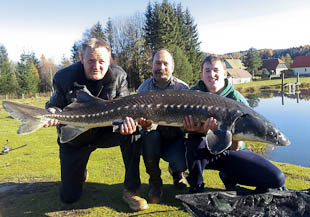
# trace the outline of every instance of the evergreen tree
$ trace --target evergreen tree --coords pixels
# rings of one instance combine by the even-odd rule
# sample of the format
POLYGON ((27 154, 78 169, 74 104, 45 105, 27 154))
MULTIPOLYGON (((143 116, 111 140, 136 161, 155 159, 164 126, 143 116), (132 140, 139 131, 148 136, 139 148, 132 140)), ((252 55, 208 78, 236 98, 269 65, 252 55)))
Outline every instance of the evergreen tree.
POLYGON ((105 40, 106 40, 106 38, 104 32, 104 31, 100 22, 98 21, 97 23, 92 26, 89 32, 89 34, 86 39, 93 38, 101 38, 105 40))
POLYGON ((82 41, 75 41, 73 47, 71 49, 71 54, 72 52, 71 59, 73 63, 75 63, 79 61, 80 61, 80 57, 79 53, 80 47, 82 43, 82 41))
POLYGON ((168 48, 166 49, 172 48, 176 45, 178 45, 180 34, 179 28, 178 21, 175 10, 172 6, 167 0, 165 0, 161 3, 163 4, 155 3, 153 9, 150 2, 148 6, 146 14, 146 22, 144 28, 145 34, 146 46, 152 50, 156 50, 160 48, 168 48))
POLYGON ((112 56, 116 55, 115 54, 115 45, 114 34, 112 21, 110 17, 109 16, 107 23, 106 22, 106 27, 104 31, 104 32, 106 36, 107 41, 111 48, 112 52, 112 56))
POLYGON ((61 61, 61 62, 59 66, 60 69, 62 69, 67 67, 71 65, 72 64, 70 60, 63 55, 61 61))
POLYGON ((259 52, 254 48, 250 48, 247 53, 244 57, 243 62, 248 71, 254 76, 258 75, 259 73, 259 69, 262 65, 262 61, 260 57, 259 52))
POLYGON ((186 55, 184 55, 183 51, 177 46, 172 50, 172 54, 174 58, 175 67, 174 70, 174 75, 178 78, 189 84, 193 79, 192 67, 187 58, 186 55))
POLYGON ((144 27, 145 35, 146 47, 154 51, 160 48, 165 48, 172 50, 178 47, 185 56, 187 60, 191 65, 193 71, 192 80, 188 83, 193 84, 199 78, 200 70, 200 64, 202 60, 202 55, 200 51, 200 45, 197 27, 188 9, 183 12, 181 2, 177 6, 170 4, 167 0, 163 0, 162 4, 156 3, 153 4, 149 3, 145 14, 146 20, 144 27))
POLYGON ((199 78, 200 72, 201 70, 202 54, 200 50, 200 44, 197 26, 194 22, 194 20, 190 13, 188 9, 187 8, 184 14, 184 26, 183 39, 185 42, 185 52, 189 62, 192 66, 193 70, 193 80, 189 83, 191 84, 196 82, 199 78))
POLYGON ((21 93, 29 94, 33 94, 37 92, 39 88, 39 75, 38 70, 36 65, 36 61, 34 58, 34 53, 30 54, 22 54, 21 57, 20 62, 18 62, 16 74, 17 81, 19 86, 19 88, 18 92, 21 93))
POLYGON ((12 93, 16 91, 17 84, 16 83, 16 79, 13 72, 13 68, 12 68, 8 58, 8 55, 6 49, 3 45, 0 44, 0 94, 5 94, 12 93))

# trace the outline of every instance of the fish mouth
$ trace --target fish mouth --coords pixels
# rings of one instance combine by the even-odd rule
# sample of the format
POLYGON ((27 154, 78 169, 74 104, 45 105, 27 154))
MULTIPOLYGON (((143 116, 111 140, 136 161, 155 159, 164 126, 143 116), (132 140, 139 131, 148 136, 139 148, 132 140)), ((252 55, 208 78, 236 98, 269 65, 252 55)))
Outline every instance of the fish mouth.
POLYGON ((283 135, 285 134, 280 133, 278 136, 278 140, 277 145, 282 146, 287 146, 291 144, 290 140, 283 135))

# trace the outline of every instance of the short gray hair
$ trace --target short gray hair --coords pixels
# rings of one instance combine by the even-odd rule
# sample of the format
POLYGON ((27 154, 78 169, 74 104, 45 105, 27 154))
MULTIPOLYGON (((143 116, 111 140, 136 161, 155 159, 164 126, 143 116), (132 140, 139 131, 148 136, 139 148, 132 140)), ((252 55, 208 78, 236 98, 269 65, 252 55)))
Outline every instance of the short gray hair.
POLYGON ((101 47, 105 47, 109 52, 110 54, 111 52, 111 47, 109 45, 104 39, 100 38, 89 38, 88 40, 83 42, 80 48, 80 55, 84 55, 83 54, 88 46, 89 47, 92 49, 98 48, 101 47))

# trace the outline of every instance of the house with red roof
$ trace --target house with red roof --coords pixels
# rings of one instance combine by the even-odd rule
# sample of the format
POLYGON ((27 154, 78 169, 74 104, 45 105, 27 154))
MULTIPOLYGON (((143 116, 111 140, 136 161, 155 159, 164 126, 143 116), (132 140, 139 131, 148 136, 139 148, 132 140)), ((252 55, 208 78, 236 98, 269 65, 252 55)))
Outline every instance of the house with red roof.
POLYGON ((270 76, 271 75, 279 75, 283 72, 281 71, 287 71, 288 69, 285 63, 285 62, 278 58, 275 58, 271 59, 263 59, 262 62, 262 69, 264 68, 268 70, 270 76))
POLYGON ((291 71, 292 69, 294 73, 296 76, 298 72, 301 75, 310 75, 310 56, 298 56, 296 57, 295 57, 292 64, 291 65, 291 71))

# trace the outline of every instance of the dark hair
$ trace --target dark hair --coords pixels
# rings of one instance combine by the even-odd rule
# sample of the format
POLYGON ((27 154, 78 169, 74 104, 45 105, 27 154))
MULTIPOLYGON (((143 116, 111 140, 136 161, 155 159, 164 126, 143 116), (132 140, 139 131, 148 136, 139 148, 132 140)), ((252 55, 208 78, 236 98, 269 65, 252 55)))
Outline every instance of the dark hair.
POLYGON ((215 62, 220 61, 223 65, 223 67, 225 67, 222 60, 219 56, 215 55, 209 55, 207 56, 206 56, 202 62, 201 67, 201 71, 203 71, 203 65, 206 63, 214 64, 215 62))

